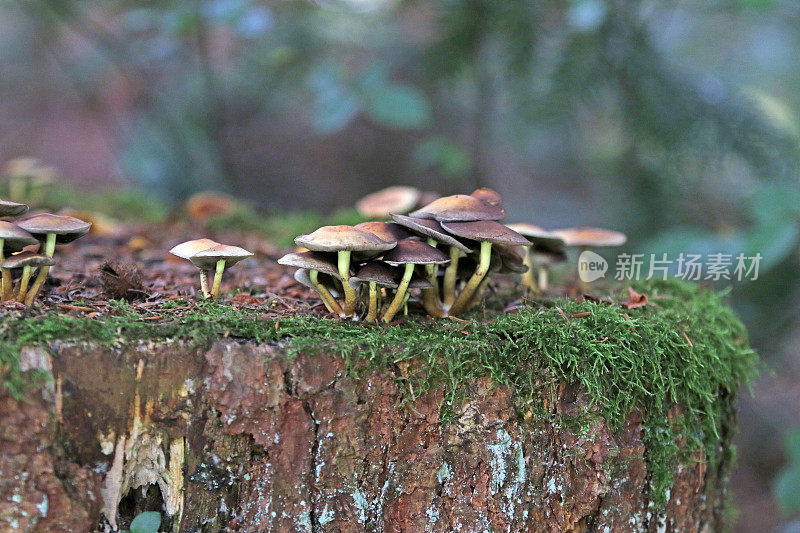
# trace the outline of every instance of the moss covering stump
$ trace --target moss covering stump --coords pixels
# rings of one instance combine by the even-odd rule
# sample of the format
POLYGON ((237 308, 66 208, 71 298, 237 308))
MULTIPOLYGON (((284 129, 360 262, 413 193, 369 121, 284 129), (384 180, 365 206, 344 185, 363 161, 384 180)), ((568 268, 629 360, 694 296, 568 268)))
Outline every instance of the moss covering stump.
POLYGON ((180 531, 719 531, 729 516, 728 475, 732 466, 733 404, 739 386, 751 378, 755 361, 743 328, 719 296, 684 284, 661 283, 635 287, 654 304, 629 311, 612 302, 541 301, 486 321, 464 322, 418 320, 387 329, 309 317, 262 321, 254 311, 204 301, 178 321, 165 308, 162 322, 145 321, 125 305, 109 316, 93 320, 72 316, 4 317, 0 356, 8 371, 0 408, 15 415, 2 418, 3 435, 27 416, 37 431, 20 432, 13 455, 17 464, 37 456, 51 465, 36 484, 6 476, 0 488, 0 524, 30 530, 75 531, 75 517, 84 517, 86 531, 111 523, 125 528, 139 511, 158 510, 165 516, 161 526, 180 531), (29 386, 18 355, 25 346, 30 361, 52 373, 53 379, 29 386), (43 494, 68 506, 70 513, 30 513, 29 500, 41 503, 43 494))

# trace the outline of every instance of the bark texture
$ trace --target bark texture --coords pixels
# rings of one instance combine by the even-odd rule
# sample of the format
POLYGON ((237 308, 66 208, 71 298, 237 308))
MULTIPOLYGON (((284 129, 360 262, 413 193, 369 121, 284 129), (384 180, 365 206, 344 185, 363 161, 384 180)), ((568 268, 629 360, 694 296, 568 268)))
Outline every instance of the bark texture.
MULTIPOLYGON (((53 358, 41 353, 28 356, 40 366, 51 364, 55 379, 23 401, 0 397, 0 530, 83 532, 123 527, 141 510, 162 510, 165 528, 177 531, 371 532, 592 531, 716 531, 722 529, 728 463, 707 470, 700 462, 680 467, 665 512, 655 513, 650 501, 641 418, 631 415, 622 431, 611 433, 599 416, 578 431, 539 422, 516 411, 509 388, 492 387, 489 378, 470 384, 466 401, 448 423, 440 420, 441 391, 434 391, 401 408, 404 394, 394 381, 401 369, 369 372, 359 381, 345 376, 340 358, 324 354, 302 354, 290 362, 280 345, 258 345, 225 340, 206 349, 184 344, 142 344, 113 349, 79 345, 53 345, 53 358)), ((565 385, 551 408, 566 414, 587 403, 580 390, 565 385)))

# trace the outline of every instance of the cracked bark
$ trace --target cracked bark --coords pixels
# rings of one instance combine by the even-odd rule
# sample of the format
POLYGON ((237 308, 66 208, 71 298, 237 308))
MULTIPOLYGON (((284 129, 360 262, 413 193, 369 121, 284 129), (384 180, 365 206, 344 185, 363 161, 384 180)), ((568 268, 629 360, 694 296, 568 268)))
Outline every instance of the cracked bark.
MULTIPOLYGON (((290 362, 281 346, 260 346, 228 340, 205 349, 182 344, 136 345, 113 350, 81 345, 53 345, 53 373, 63 380, 63 423, 57 424, 52 391, 39 390, 27 404, 1 397, 2 435, 16 435, 18 440, 0 438, 4 473, 14 468, 30 471, 35 481, 6 478, 0 486, 0 520, 16 520, 22 531, 86 531, 103 526, 101 487, 113 456, 101 441, 130 434, 134 403, 139 400, 143 430, 162 437, 165 444, 180 436, 187 439, 183 516, 179 521, 165 517, 164 525, 182 531, 444 532, 449 531, 656 531, 662 523, 667 531, 722 530, 729 461, 723 461, 718 469, 707 469, 700 463, 685 465, 674 471, 676 482, 663 515, 654 515, 650 506, 641 417, 632 414, 621 431, 611 432, 599 416, 581 432, 522 417, 515 410, 511 390, 492 386, 487 378, 468 385, 467 400, 447 423, 439 418, 443 392, 437 389, 401 408, 404 397, 395 380, 400 371, 367 371, 359 381, 344 376, 342 359, 326 354, 301 354, 290 362), (36 509, 45 494, 51 503, 43 514, 36 509), (135 369, 143 361, 139 380, 135 369)), ((548 403, 564 415, 584 407, 588 399, 566 385, 548 403)), ((132 493, 117 520, 123 527, 144 504, 132 493)), ((732 419, 718 445, 729 446, 732 419)))

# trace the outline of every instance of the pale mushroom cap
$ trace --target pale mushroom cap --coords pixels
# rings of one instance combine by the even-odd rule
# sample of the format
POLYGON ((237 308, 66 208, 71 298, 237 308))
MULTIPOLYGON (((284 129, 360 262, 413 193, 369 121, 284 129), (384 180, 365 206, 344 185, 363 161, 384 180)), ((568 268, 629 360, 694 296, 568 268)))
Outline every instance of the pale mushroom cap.
POLYGON ((395 288, 399 285, 397 279, 399 275, 398 270, 384 263, 376 261, 373 261, 368 263, 356 272, 355 276, 351 277, 349 281, 351 287, 356 288, 362 283, 374 282, 378 285, 390 288, 395 288))
POLYGON ((384 241, 389 242, 396 242, 414 236, 410 231, 401 225, 393 222, 369 221, 355 225, 354 227, 360 230, 369 232, 375 235, 384 241))
POLYGON ((335 255, 332 257, 320 252, 296 252, 287 254, 280 258, 277 262, 282 265, 291 266, 311 270, 315 270, 339 278, 340 276, 336 262, 335 255))
POLYGON ((39 240, 28 232, 13 223, 6 221, 0 221, 0 239, 4 240, 3 252, 13 252, 21 250, 26 246, 37 244, 39 240))
POLYGON ((472 251, 470 247, 446 232, 442 227, 440 223, 435 220, 430 219, 414 218, 408 216, 397 214, 392 214, 391 217, 396 223, 406 227, 416 232, 431 238, 441 243, 449 246, 453 246, 466 253, 472 251))
POLYGON ((623 245, 627 240, 626 235, 620 232, 601 228, 587 227, 580 227, 555 230, 552 233, 562 238, 567 246, 572 247, 611 247, 623 245))
POLYGON ((449 262, 448 256, 441 251, 421 241, 413 239, 407 239, 397 243, 397 246, 384 255, 383 260, 391 265, 408 264, 441 264, 449 262))
POLYGON ((15 254, 5 259, 2 263, 2 268, 7 269, 13 269, 22 268, 26 266, 50 266, 55 265, 55 260, 47 256, 30 252, 20 252, 22 253, 15 254))
POLYGON ((217 242, 207 238, 202 238, 200 239, 190 240, 175 246, 170 251, 170 253, 183 259, 188 259, 200 251, 219 245, 217 242))
POLYGON ((15 217, 20 216, 28 212, 29 206, 25 204, 10 201, 6 200, 0 200, 0 217, 15 217))
POLYGON ((486 187, 482 187, 475 190, 471 195, 492 205, 500 205, 502 202, 502 196, 496 191, 490 188, 486 187))
POLYGON ((199 268, 209 270, 216 267, 217 262, 221 260, 225 260, 225 267, 228 268, 243 260, 253 256, 254 254, 242 248, 236 246, 221 244, 199 251, 189 258, 192 263, 199 268))
POLYGON ((547 231, 538 226, 526 223, 507 224, 508 227, 522 235, 532 242, 535 248, 556 253, 562 253, 565 246, 564 240, 558 235, 553 232, 547 231))
POLYGON ((36 169, 40 166, 40 162, 38 159, 30 157, 20 157, 9 160, 6 164, 3 170, 3 174, 10 176, 21 176, 30 174, 36 171, 36 169))
POLYGON ((501 220, 506 214, 502 207, 490 204, 473 196, 465 195, 454 195, 440 198, 420 209, 409 214, 413 218, 433 219, 441 222, 489 220, 501 220))
POLYGON ((531 242, 515 231, 504 225, 494 221, 487 221, 461 222, 452 222, 442 223, 442 227, 449 232, 459 237, 483 242, 487 241, 493 244, 502 244, 514 246, 530 246, 531 242))
POLYGON ((69 216, 46 213, 42 213, 28 217, 17 222, 17 225, 30 233, 40 241, 44 242, 48 234, 57 234, 56 241, 59 244, 65 244, 73 241, 87 233, 91 227, 91 223, 69 216))
MULTIPOLYGON (((295 271, 294 276, 295 281, 311 289, 316 291, 316 288, 310 278, 310 270, 301 268, 295 271)), ((330 276, 321 272, 318 277, 318 282, 328 289, 332 296, 337 297, 339 296, 338 292, 334 285, 334 279, 330 276)))
POLYGON ((324 226, 307 235, 302 235, 294 239, 295 243, 311 251, 326 252, 350 251, 359 252, 370 252, 377 255, 396 246, 394 242, 386 242, 373 234, 347 225, 338 226, 324 226))
POLYGON ((408 186, 393 186, 367 195, 357 202, 356 207, 359 213, 366 218, 385 218, 391 213, 407 213, 413 209, 417 204, 422 194, 418 189, 408 186))

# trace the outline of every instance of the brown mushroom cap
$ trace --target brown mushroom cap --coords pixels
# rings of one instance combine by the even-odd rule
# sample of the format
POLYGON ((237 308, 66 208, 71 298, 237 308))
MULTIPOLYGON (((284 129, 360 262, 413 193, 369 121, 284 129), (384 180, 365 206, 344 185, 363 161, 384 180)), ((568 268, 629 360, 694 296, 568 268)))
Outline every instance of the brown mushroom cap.
POLYGON ((532 244, 527 239, 515 231, 500 223, 494 221, 484 220, 486 221, 462 222, 452 222, 442 223, 442 227, 449 232, 459 237, 483 242, 487 241, 493 244, 503 244, 513 246, 529 246, 532 244))
POLYGON ((414 236, 410 231, 401 225, 393 222, 371 221, 358 224, 354 226, 357 229, 371 233, 375 235, 384 241, 389 242, 396 242, 414 236))
POLYGON ((394 247, 395 242, 386 242, 370 232, 364 231, 351 226, 341 225, 337 226, 324 226, 307 235, 302 235, 294 239, 296 244, 312 251, 325 252, 332 252, 345 251, 371 253, 375 256, 394 247))
POLYGON ((356 207, 359 213, 366 218, 385 218, 391 213, 406 213, 414 209, 422 195, 421 191, 413 187, 407 186, 392 186, 367 195, 357 202, 356 207))
POLYGON ((398 287, 398 283, 399 273, 397 269, 390 266, 385 263, 377 261, 371 261, 362 267, 349 281, 351 286, 355 288, 362 283, 369 282, 373 282, 383 287, 394 288, 398 287))
POLYGON ((3 252, 14 252, 22 250, 26 246, 37 244, 39 240, 31 234, 13 223, 6 221, 0 221, 0 239, 4 240, 3 252))
POLYGON ((396 214, 392 214, 391 217, 397 224, 404 226, 416 232, 431 238, 445 245, 453 246, 468 254, 472 249, 467 245, 446 232, 442 227, 440 223, 435 220, 430 219, 414 218, 408 216, 396 214))
POLYGON ((22 215, 28 212, 29 206, 25 204, 4 200, 0 200, 0 217, 17 217, 22 215))
POLYGON ((611 247, 623 245, 627 240, 626 234, 602 228, 585 227, 555 230, 552 233, 562 238, 568 247, 611 247))
POLYGON ((540 227, 527 223, 517 223, 513 224, 508 224, 507 226, 527 238, 533 245, 533 249, 558 254, 563 254, 565 244, 564 239, 552 232, 547 231, 540 227))
POLYGON ((45 242, 48 234, 56 234, 56 244, 65 244, 74 241, 87 233, 91 227, 91 223, 69 216, 45 213, 30 216, 17 222, 17 225, 31 234, 41 242, 45 242))
POLYGON ((183 259, 189 259, 197 253, 201 251, 219 245, 217 242, 207 238, 202 238, 200 239, 190 240, 175 246, 170 251, 170 253, 183 259))
POLYGON ((523 263, 524 249, 521 247, 511 246, 500 244, 494 244, 492 250, 498 254, 501 262, 500 270, 503 272, 524 273, 528 270, 528 266, 523 263))
POLYGON ((30 252, 20 252, 22 253, 15 254, 5 259, 0 266, 5 269, 15 269, 22 268, 26 266, 51 266, 55 265, 55 260, 45 255, 37 254, 30 252))
POLYGON ((413 218, 433 219, 442 222, 489 220, 500 220, 506 215, 502 207, 490 204, 473 196, 465 195, 454 195, 440 198, 420 209, 409 214, 413 218))
POLYGON ((311 270, 315 270, 335 277, 340 278, 336 261, 335 253, 330 255, 320 252, 296 252, 287 254, 280 258, 277 262, 282 265, 291 266, 311 270))
POLYGON ((240 247, 222 244, 217 245, 197 252, 188 259, 199 268, 209 270, 216 267, 217 262, 221 260, 225 260, 225 266, 229 267, 243 260, 253 256, 254 254, 240 247))
POLYGON ((410 280, 408 288, 411 289, 428 289, 434 286, 425 278, 420 276, 414 275, 410 280))
POLYGON ((449 262, 448 256, 441 251, 421 241, 413 239, 407 239, 398 242, 396 247, 384 254, 383 260, 391 265, 410 264, 441 264, 449 262))
POLYGON ((502 196, 496 191, 490 188, 486 187, 482 187, 475 190, 470 196, 477 198, 486 202, 492 205, 500 205, 502 202, 502 196))

